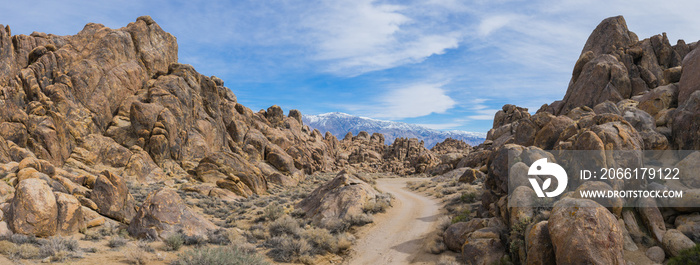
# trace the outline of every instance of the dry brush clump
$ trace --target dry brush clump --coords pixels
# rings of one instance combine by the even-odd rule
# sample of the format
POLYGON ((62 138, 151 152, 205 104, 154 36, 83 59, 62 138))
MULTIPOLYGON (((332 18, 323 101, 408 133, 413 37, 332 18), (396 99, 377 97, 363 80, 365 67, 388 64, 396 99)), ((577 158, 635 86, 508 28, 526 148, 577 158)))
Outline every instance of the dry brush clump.
POLYGON ((174 265, 265 265, 270 264, 254 251, 249 248, 244 248, 237 245, 229 245, 231 246, 204 247, 192 249, 178 255, 178 260, 172 263, 174 265))

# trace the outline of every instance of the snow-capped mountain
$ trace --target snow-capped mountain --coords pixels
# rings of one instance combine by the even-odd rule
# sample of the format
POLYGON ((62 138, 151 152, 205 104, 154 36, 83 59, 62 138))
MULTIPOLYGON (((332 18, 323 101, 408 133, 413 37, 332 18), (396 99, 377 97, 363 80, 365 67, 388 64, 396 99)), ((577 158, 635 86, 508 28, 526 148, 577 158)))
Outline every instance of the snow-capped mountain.
POLYGON ((340 139, 344 137, 347 132, 352 132, 355 136, 361 131, 365 131, 371 134, 375 132, 382 133, 385 137, 386 144, 392 144, 394 139, 399 137, 416 138, 424 141, 426 148, 432 148, 436 143, 441 142, 447 138, 451 138, 461 140, 471 145, 478 145, 484 141, 486 134, 482 133, 471 132, 452 130, 454 131, 441 131, 432 129, 418 125, 399 122, 386 121, 363 117, 355 116, 338 112, 315 115, 303 115, 302 119, 304 124, 312 128, 317 129, 323 133, 327 131, 331 133, 340 139))

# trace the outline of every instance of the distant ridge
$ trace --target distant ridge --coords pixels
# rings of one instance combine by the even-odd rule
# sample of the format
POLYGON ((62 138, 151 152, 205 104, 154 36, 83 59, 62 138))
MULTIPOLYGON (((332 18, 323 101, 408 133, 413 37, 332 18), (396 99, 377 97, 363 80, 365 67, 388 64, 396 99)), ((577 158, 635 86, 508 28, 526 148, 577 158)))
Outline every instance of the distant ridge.
POLYGON ((394 139, 399 137, 416 138, 424 141, 426 148, 432 148, 436 143, 441 142, 447 138, 451 138, 463 141, 473 146, 480 144, 484 141, 486 134, 482 133, 453 130, 454 131, 441 131, 432 129, 418 125, 400 122, 386 121, 363 117, 355 116, 349 114, 336 112, 317 115, 303 115, 302 119, 304 124, 325 133, 326 131, 330 132, 341 140, 349 131, 356 135, 361 131, 365 131, 369 133, 381 133, 385 136, 385 140, 387 144, 393 143, 394 139))

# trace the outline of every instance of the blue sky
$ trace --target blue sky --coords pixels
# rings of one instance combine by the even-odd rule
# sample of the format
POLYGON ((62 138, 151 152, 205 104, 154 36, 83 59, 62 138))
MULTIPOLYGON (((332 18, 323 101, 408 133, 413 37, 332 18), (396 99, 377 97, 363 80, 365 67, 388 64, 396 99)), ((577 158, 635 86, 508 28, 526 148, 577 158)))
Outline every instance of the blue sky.
POLYGON ((566 90, 573 66, 589 34, 601 20, 609 16, 624 15, 630 29, 643 38, 666 31, 673 45, 678 38, 693 42, 700 38, 700 1, 473 1, 441 0, 401 1, 340 0, 336 1, 190 1, 122 1, 118 3, 90 1, 14 1, 4 4, 0 24, 10 25, 13 34, 29 34, 36 31, 65 35, 76 34, 87 22, 97 22, 113 28, 122 27, 142 15, 149 15, 164 29, 178 38, 180 62, 191 64, 202 74, 219 76, 238 97, 238 101, 256 111, 277 104, 287 111, 294 108, 305 114, 318 114, 335 111, 381 119, 421 124, 435 129, 486 132, 491 126, 493 115, 502 105, 508 103, 526 107, 533 113, 542 105, 562 98, 566 90))

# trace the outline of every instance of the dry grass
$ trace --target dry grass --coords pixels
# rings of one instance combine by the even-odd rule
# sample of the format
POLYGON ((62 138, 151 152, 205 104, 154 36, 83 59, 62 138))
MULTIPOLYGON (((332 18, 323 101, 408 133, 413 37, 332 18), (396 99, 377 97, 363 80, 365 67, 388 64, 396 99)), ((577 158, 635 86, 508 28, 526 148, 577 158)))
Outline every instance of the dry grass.
POLYGON ((147 264, 149 260, 148 256, 147 251, 140 247, 138 248, 129 249, 124 252, 124 256, 127 262, 127 263, 135 265, 143 265, 147 264))

